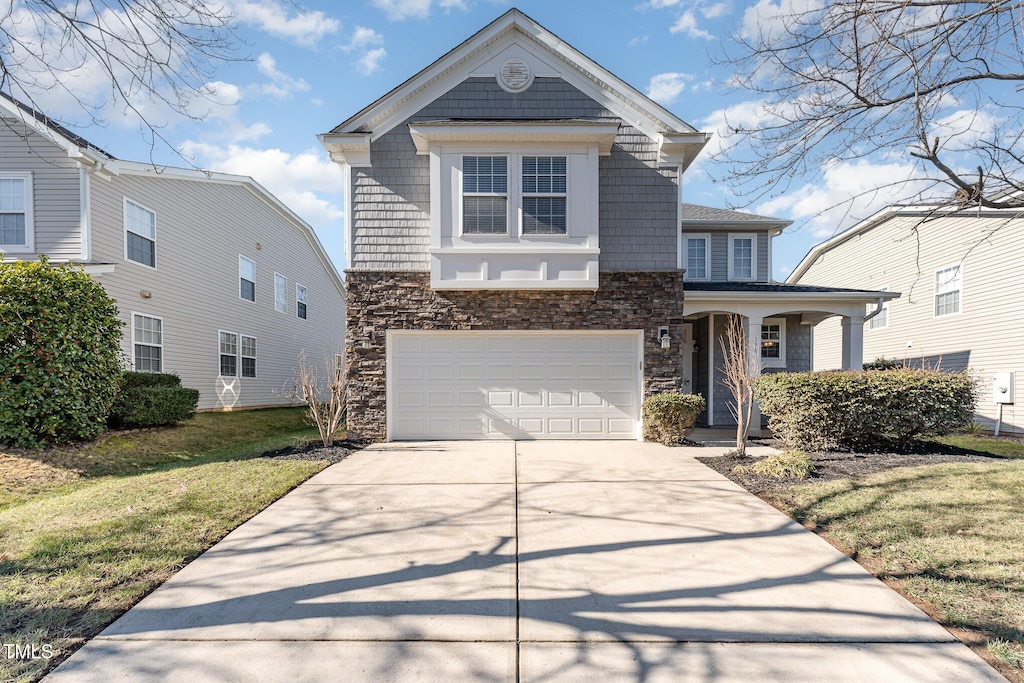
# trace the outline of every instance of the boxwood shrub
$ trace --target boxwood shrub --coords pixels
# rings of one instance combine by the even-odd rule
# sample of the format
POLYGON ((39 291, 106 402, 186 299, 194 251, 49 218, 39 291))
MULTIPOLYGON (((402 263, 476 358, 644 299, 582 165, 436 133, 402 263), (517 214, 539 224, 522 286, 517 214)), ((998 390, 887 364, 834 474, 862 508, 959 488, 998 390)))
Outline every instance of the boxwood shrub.
POLYGON ((657 442, 670 446, 682 443, 697 417, 706 407, 705 399, 701 395, 674 393, 663 393, 650 396, 643 401, 643 433, 645 440, 657 442))
POLYGON ((133 428, 159 426, 171 424, 191 418, 195 413, 199 396, 198 390, 181 387, 180 378, 175 374, 123 372, 120 379, 120 388, 107 422, 111 428, 133 428))
POLYGON ((936 371, 910 368, 887 370, 766 374, 757 380, 755 387, 762 413, 768 415, 770 429, 790 447, 817 450, 852 450, 881 447, 893 441, 901 441, 928 434, 943 434, 964 429, 972 422, 977 391, 973 379, 966 373, 941 373, 936 371))

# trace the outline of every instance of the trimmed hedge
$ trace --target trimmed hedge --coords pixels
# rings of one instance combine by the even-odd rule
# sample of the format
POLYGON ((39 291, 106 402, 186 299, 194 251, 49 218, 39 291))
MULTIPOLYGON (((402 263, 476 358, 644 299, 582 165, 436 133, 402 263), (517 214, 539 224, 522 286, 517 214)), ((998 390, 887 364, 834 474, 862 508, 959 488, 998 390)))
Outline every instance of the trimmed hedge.
POLYGON ((113 428, 135 428, 168 425, 194 417, 200 393, 196 390, 181 387, 180 377, 172 374, 125 372, 121 376, 119 392, 107 422, 113 428))
POLYGON ((643 435, 646 440, 673 446, 683 443, 696 418, 706 407, 705 399, 701 395, 674 393, 663 393, 649 396, 643 403, 643 435))
POLYGON ((756 382, 755 392, 763 413, 769 416, 769 428, 790 447, 814 450, 853 450, 882 446, 891 441, 908 439, 927 434, 944 434, 964 429, 973 419, 976 397, 975 382, 966 372, 953 374, 912 368, 886 370, 795 373, 781 373, 761 376, 756 382))

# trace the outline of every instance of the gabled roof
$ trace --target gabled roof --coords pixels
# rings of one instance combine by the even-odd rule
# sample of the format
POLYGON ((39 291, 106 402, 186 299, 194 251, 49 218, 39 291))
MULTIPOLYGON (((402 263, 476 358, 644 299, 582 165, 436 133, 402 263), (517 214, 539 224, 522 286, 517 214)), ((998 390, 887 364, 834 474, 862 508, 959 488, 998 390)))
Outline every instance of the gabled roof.
POLYGON ((686 203, 681 203, 681 224, 686 225, 713 226, 718 225, 746 225, 752 227, 770 227, 784 228, 793 222, 785 219, 762 216, 750 213, 686 203))
POLYGON ((73 133, 44 114, 0 90, 0 116, 5 116, 4 111, 13 118, 18 119, 44 137, 61 147, 72 157, 90 164, 101 164, 116 158, 112 155, 81 137, 73 133))
POLYGON ((624 121, 662 144, 663 151, 690 162, 710 136, 694 128, 590 59, 517 9, 511 9, 458 46, 382 97, 319 138, 339 161, 393 129, 409 117, 463 81, 513 44, 552 70, 551 75, 557 75, 592 98, 624 121))

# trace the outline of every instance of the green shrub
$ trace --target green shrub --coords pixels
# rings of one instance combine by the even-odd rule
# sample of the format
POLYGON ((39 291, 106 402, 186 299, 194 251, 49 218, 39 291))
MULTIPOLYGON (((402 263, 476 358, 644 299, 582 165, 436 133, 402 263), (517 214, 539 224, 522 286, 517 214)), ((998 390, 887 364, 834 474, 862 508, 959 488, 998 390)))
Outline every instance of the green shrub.
POLYGON ((38 262, 17 262, 0 264, 0 442, 26 449, 94 438, 104 430, 106 417, 115 398, 122 361, 120 349, 121 327, 116 304, 101 287, 78 267, 69 265, 51 266, 45 256, 38 262))
POLYGON ((733 472, 738 474, 751 473, 764 477, 779 479, 788 478, 807 479, 813 470, 813 465, 809 457, 803 450, 788 450, 783 452, 774 454, 760 459, 750 465, 738 465, 733 468, 733 472))
POLYGON ((883 357, 879 357, 874 360, 863 365, 863 370, 886 370, 899 369, 903 368, 907 365, 905 361, 892 359, 887 359, 883 357))
POLYGON ((976 397, 975 383, 966 373, 946 374, 934 371, 901 367, 893 370, 791 373, 766 374, 757 380, 755 391, 763 413, 768 415, 770 429, 789 446, 814 450, 851 450, 881 446, 895 440, 904 440, 927 434, 944 434, 961 431, 972 422, 976 397))
POLYGON ((180 378, 171 374, 125 372, 122 376, 122 386, 107 421, 112 428, 135 428, 167 425, 189 419, 195 415, 199 394, 198 390, 180 387, 180 378))
POLYGON ((643 401, 643 433, 646 440, 662 443, 666 445, 677 445, 683 442, 687 433, 693 425, 697 417, 706 407, 705 399, 701 395, 674 393, 663 393, 650 396, 643 401))

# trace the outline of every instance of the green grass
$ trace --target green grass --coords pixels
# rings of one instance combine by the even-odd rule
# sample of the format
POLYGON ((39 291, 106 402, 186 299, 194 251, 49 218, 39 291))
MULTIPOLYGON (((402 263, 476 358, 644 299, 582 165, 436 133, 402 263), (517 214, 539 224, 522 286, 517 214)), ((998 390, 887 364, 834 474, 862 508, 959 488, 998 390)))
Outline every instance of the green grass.
POLYGON ((1006 462, 933 465, 880 472, 860 480, 842 480, 793 486, 775 502, 796 518, 821 528, 835 543, 881 577, 891 579, 900 591, 936 606, 946 624, 985 632, 992 644, 988 650, 1009 666, 1020 668, 1024 662, 1024 494, 1024 461, 1015 460, 1006 462))
POLYGON ((178 427, 115 435, 90 447, 31 453, 0 454, 0 494, 7 502, 0 510, 0 643, 49 644, 57 655, 51 661, 0 658, 0 681, 32 681, 212 544, 323 467, 325 463, 252 458, 254 454, 311 438, 315 434, 303 424, 299 409, 206 414, 178 427))
POLYGON ((1024 458, 1024 441, 1012 439, 975 435, 958 434, 931 438, 933 441, 968 451, 1008 458, 1019 459, 1024 458))

